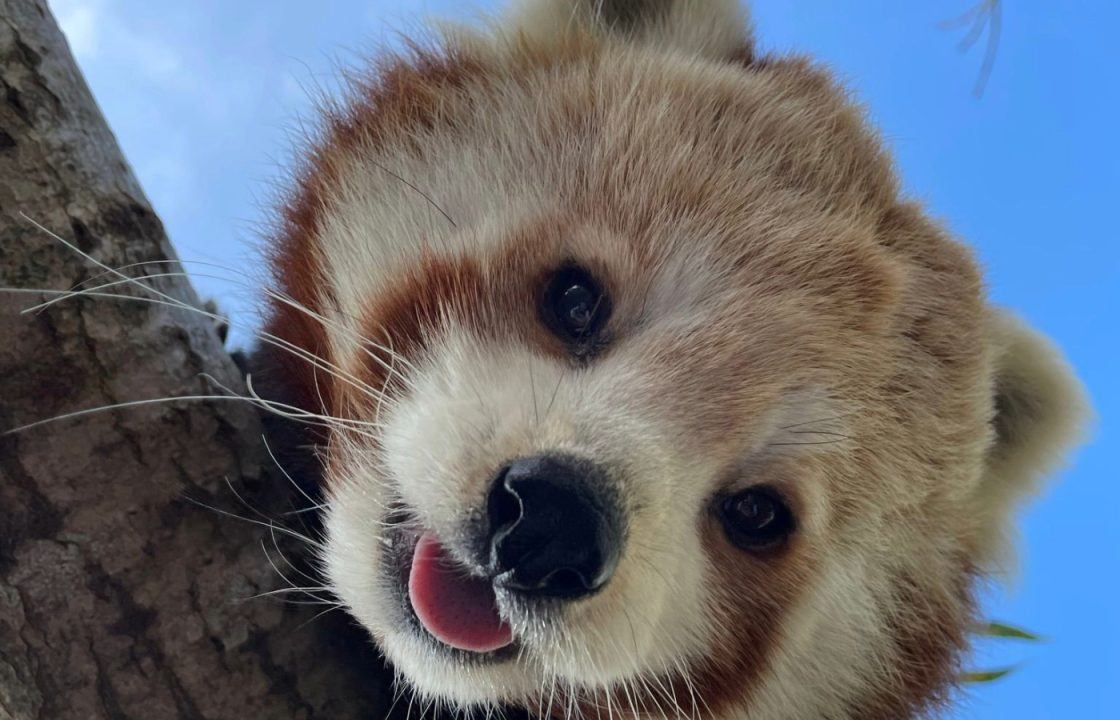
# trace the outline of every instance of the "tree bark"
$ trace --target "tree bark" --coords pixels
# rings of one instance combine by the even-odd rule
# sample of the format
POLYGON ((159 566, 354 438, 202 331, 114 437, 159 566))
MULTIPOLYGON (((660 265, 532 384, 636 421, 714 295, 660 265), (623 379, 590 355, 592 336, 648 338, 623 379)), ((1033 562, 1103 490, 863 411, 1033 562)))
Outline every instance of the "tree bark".
MULTIPOLYGON (((356 640, 342 611, 311 620, 323 607, 285 605, 272 598, 246 599, 283 585, 261 546, 273 544, 268 530, 194 505, 189 499, 251 515, 233 499, 235 489, 255 508, 273 517, 288 509, 292 490, 272 469, 262 448, 260 419, 251 404, 233 401, 174 401, 100 412, 0 435, 0 718, 382 718, 387 712, 387 676, 363 636, 356 640)), ((142 263, 126 271, 174 299, 196 308, 200 302, 185 277, 150 277, 180 270, 164 231, 117 146, 43 0, 0 0, 0 287, 62 290, 119 279, 36 228, 21 212, 112 268, 142 263)), ((126 402, 214 392, 205 374, 242 393, 242 376, 224 349, 211 319, 188 309, 142 301, 152 294, 120 284, 111 288, 134 299, 72 297, 33 314, 19 311, 52 295, 0 293, 0 432, 78 410, 126 402)), ((296 571, 287 571, 292 581, 308 584, 296 571)))

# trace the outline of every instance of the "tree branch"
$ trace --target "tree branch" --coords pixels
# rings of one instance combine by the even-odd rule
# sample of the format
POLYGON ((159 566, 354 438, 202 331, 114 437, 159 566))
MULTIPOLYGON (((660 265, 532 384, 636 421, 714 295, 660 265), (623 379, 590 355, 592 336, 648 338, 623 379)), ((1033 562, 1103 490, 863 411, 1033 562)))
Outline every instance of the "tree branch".
MULTIPOLYGON (((247 403, 185 400, 96 413, 0 436, 0 718, 384 718, 388 697, 386 675, 365 638, 343 629, 349 624, 340 611, 308 623, 323 608, 244 599, 277 588, 279 580, 262 548, 268 530, 199 507, 185 499, 226 508, 234 503, 226 481, 255 508, 272 517, 289 508, 291 488, 269 469, 256 410, 247 403)), ((139 400, 213 393, 205 374, 242 393, 242 380, 207 315, 193 311, 200 302, 180 269, 163 230, 108 128, 43 0, 0 0, 0 287, 61 292, 96 276, 112 281, 96 263, 115 268, 143 262, 127 272, 140 276, 168 302, 146 302, 155 295, 126 284, 113 289, 133 299, 79 296, 24 315, 20 310, 58 295, 0 292, 0 431, 83 409, 139 400), (95 263, 49 236, 26 217, 69 240, 95 263)))

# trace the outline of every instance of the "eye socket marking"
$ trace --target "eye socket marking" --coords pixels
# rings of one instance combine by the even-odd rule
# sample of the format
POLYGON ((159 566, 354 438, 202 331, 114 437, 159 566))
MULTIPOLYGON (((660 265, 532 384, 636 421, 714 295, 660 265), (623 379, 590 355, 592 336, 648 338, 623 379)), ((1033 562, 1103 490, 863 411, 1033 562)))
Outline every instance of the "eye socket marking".
POLYGON ((546 279, 540 301, 540 317, 545 326, 557 337, 579 354, 585 354, 594 343, 610 315, 611 307, 610 300, 590 272, 574 263, 559 268, 546 279))
POLYGON ((766 486, 755 486, 738 492, 717 497, 715 509, 728 539, 738 548, 752 552, 759 553, 776 549, 782 545, 795 530, 796 524, 792 511, 776 490, 766 486))

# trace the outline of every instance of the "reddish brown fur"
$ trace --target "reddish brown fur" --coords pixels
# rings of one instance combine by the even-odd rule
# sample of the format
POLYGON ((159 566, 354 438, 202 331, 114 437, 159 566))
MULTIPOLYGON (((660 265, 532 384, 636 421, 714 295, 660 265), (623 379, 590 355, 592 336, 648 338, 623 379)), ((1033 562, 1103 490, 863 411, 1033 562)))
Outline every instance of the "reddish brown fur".
MULTIPOLYGON (((430 52, 413 45, 413 58, 391 58, 368 76, 353 78, 349 104, 344 107, 330 106, 325 109, 325 127, 320 140, 312 144, 303 165, 297 172, 291 193, 282 204, 278 231, 269 247, 269 260, 275 292, 318 315, 335 305, 325 278, 317 247, 320 219, 328 203, 329 190, 337 180, 339 160, 362 144, 380 144, 414 130, 452 121, 440 113, 439 94, 461 87, 468 78, 481 75, 480 65, 463 56, 430 52)), ((310 411, 332 413, 339 409, 331 393, 338 391, 310 363, 287 352, 269 350, 264 372, 282 376, 295 404, 310 411)), ((270 299, 264 331, 333 364, 337 360, 330 357, 324 324, 280 299, 270 299)))
MULTIPOLYGON (((368 338, 411 360, 418 358, 432 334, 448 319, 484 335, 511 339, 512 332, 561 357, 565 350, 535 323, 533 288, 541 274, 563 258, 548 250, 559 245, 558 220, 551 218, 518 233, 495 258, 443 257, 428 252, 368 308, 361 324, 368 338)), ((461 91, 466 84, 486 81, 482 64, 460 57, 418 53, 415 63, 399 61, 385 69, 377 80, 362 83, 358 100, 348 111, 332 114, 325 142, 315 151, 285 219, 285 228, 275 263, 283 290, 317 312, 325 303, 313 246, 325 189, 334 178, 336 160, 361 143, 381 143, 439 123, 452 127, 456 119, 441 111, 440 95, 461 91)), ((743 700, 762 671, 782 617, 813 570, 812 554, 794 549, 779 559, 746 560, 711 526, 705 530, 713 567, 721 569, 712 582, 742 602, 730 609, 717 610, 728 633, 724 647, 695 670, 697 691, 716 713, 743 700)), ((838 323, 857 316, 863 324, 849 330, 876 331, 882 308, 896 303, 896 283, 882 261, 863 248, 835 246, 831 264, 820 266, 817 276, 811 252, 799 261, 796 255, 742 256, 741 271, 758 294, 788 292, 790 281, 815 283, 815 291, 836 305, 838 323), (774 270, 789 262, 788 275, 774 270)), ((724 373, 739 374, 761 360, 726 344, 742 337, 712 338, 710 372, 701 372, 695 361, 679 367, 688 376, 663 378, 681 397, 720 397, 720 404, 698 414, 696 403, 686 407, 700 434, 712 427, 734 427, 769 395, 759 386, 743 407, 714 391, 724 373), (685 383, 706 382, 689 393, 685 383)), ((893 187, 870 182, 882 174, 860 171, 861 164, 880 155, 870 147, 853 149, 850 177, 823 177, 810 161, 815 153, 787 153, 787 162, 771 171, 785 180, 815 194, 826 184, 825 192, 854 202, 888 206, 893 187)), ((758 61, 746 52, 732 61, 781 77, 774 90, 802 103, 805 97, 831 97, 831 83, 801 61, 758 61)), ((900 685, 873 702, 886 713, 922 703, 952 678, 917 661, 901 668, 900 685)), ((269 330, 316 353, 326 352, 321 325, 284 306, 276 306, 269 330)), ((898 627, 899 645, 922 658, 947 657, 958 649, 964 619, 947 615, 937 621, 948 624, 947 639, 917 637, 905 623, 898 627)), ((378 362, 367 357, 360 377, 372 386, 391 388, 385 368, 392 360, 381 353, 378 362)), ((802 148, 821 139, 814 129, 797 138, 780 122, 768 136, 768 142, 802 148)), ((707 188, 682 186, 670 192, 681 211, 708 201, 707 188)), ((641 238, 643 223, 653 222, 653 214, 629 216, 626 237, 641 238)), ((859 118, 842 112, 838 121, 851 123, 850 143, 863 144, 859 118)), ((524 73, 558 61, 555 56, 525 57, 524 73)), ((649 361, 660 365, 681 352, 664 343, 649 361)), ((789 344, 770 338, 769 346, 793 352, 799 327, 789 326, 789 344)), ((314 375, 304 374, 305 402, 313 397, 314 375)), ((590 214, 614 223, 609 205, 590 214)), ((641 288, 645 280, 630 276, 620 284, 641 288)), ((688 691, 677 681, 673 694, 684 699, 688 691)), ((648 257, 651 249, 636 241, 634 250, 648 257)), ((888 227, 884 235, 892 243, 899 231, 888 227)), ((589 198, 607 194, 589 187, 589 198)), ((844 131, 834 127, 828 137, 844 131)))
MULTIPOLYGON (((333 305, 316 249, 322 214, 346 161, 383 145, 422 154, 418 131, 454 132, 478 121, 471 114, 502 102, 500 92, 548 90, 551 111, 536 119, 542 156, 573 140, 611 134, 599 166, 579 166, 554 215, 519 219, 506 235, 469 253, 425 249, 360 310, 363 335, 411 362, 418 361, 448 323, 488 341, 529 346, 550 358, 579 363, 538 321, 536 307, 542 277, 567 259, 572 246, 619 303, 606 334, 629 349, 658 402, 653 405, 694 453, 731 465, 766 410, 815 381, 868 414, 851 420, 851 446, 819 474, 829 510, 825 532, 869 543, 871 553, 911 560, 931 537, 938 571, 922 575, 904 562, 882 574, 894 598, 886 625, 899 666, 853 700, 850 715, 874 720, 912 716, 945 699, 957 671, 971 616, 976 535, 967 516, 949 530, 935 524, 961 515, 964 468, 975 466, 979 450, 976 397, 986 370, 983 290, 971 255, 926 220, 918 208, 900 201, 891 166, 857 111, 824 73, 803 60, 757 57, 748 44, 726 59, 752 77, 752 96, 713 82, 701 95, 691 85, 692 76, 640 77, 627 65, 617 78, 601 66, 606 50, 585 37, 552 47, 515 42, 498 64, 486 53, 418 51, 355 83, 353 104, 333 112, 287 207, 273 262, 280 290, 316 312, 333 305), (707 325, 680 335, 644 333, 641 295, 665 257, 652 241, 659 220, 714 212, 730 218, 749 216, 759 237, 720 237, 712 241, 728 280, 736 294, 705 316, 707 325), (624 107, 635 114, 660 102, 690 108, 684 121, 669 110, 660 140, 675 136, 693 152, 677 165, 632 149, 646 140, 609 125, 615 101, 639 85, 649 103, 624 107), (758 161, 734 183, 702 172, 729 154, 758 161), (875 546, 882 538, 849 530, 876 524, 910 529, 886 537, 906 548, 875 546), (584 231, 618 247, 601 258, 577 239, 584 231), (922 436, 894 444, 885 441, 898 427, 922 436), (916 468, 917 482, 899 477, 899 468, 916 468)), ((799 535, 781 554, 757 558, 731 546, 713 521, 701 526, 712 586, 723 593, 708 610, 722 631, 718 647, 691 669, 704 709, 719 714, 748 706, 770 667, 787 618, 828 561, 823 536, 799 535)), ((273 303, 269 331, 330 361, 322 325, 281 303, 273 303)), ((385 368, 395 360, 370 347, 377 356, 339 359, 373 388, 402 393, 385 368)), ((319 390, 306 362, 288 359, 284 369, 300 389, 300 403, 315 411, 319 390)), ((368 415, 370 403, 327 385, 330 411, 368 415)), ((692 692, 680 679, 668 678, 674 700, 688 711, 692 692)), ((638 698, 642 711, 653 714, 657 700, 638 698)))

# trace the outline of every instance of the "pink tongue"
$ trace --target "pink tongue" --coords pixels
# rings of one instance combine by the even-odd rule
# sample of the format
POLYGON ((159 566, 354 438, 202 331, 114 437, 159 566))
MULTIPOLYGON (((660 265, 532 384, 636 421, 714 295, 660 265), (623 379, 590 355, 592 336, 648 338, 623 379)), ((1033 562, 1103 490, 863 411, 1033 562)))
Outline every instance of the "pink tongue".
POLYGON ((498 615, 493 589, 487 580, 470 576, 455 561, 432 534, 427 533, 420 538, 415 549, 409 580, 409 595, 416 614, 426 629, 440 641, 452 647, 473 652, 489 652, 512 643, 512 630, 498 615))

